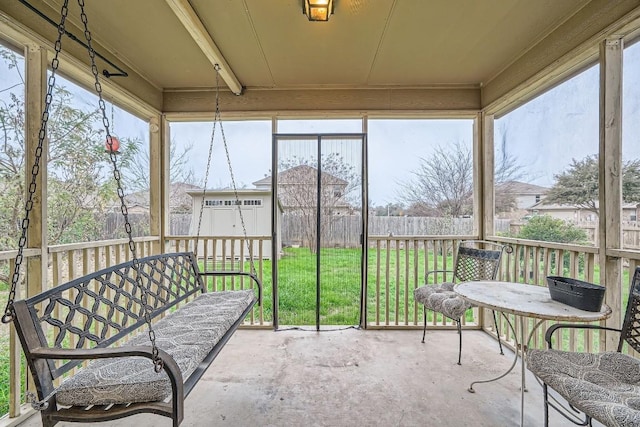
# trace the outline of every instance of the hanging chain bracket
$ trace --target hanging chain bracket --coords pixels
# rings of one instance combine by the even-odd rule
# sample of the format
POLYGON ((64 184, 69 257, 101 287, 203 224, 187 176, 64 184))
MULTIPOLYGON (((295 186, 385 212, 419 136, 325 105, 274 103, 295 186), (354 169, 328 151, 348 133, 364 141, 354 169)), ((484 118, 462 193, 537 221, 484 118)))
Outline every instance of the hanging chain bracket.
MULTIPOLYGON (((128 73, 108 59, 96 51, 95 55, 112 67, 119 71, 115 73, 110 72, 105 68, 102 73, 106 78, 115 77, 128 77, 128 73)), ((54 27, 58 27, 58 23, 57 23, 50 18, 44 13, 31 4, 26 0, 20 0, 18 1, 54 27)), ((85 48, 87 48, 86 44, 80 40, 73 34, 65 29, 63 33, 65 35, 75 42, 79 44, 85 48)))

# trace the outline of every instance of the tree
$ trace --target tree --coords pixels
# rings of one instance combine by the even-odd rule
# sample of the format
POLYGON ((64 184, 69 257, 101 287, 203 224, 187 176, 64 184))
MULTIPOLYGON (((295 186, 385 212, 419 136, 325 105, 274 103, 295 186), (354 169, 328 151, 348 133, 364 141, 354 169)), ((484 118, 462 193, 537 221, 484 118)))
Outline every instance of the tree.
MULTIPOLYGON (((145 145, 139 140, 126 140, 135 144, 136 148, 135 153, 130 163, 124 167, 128 180, 131 192, 148 190, 150 181, 149 168, 150 162, 149 151, 149 147, 145 145)), ((200 184, 195 177, 195 173, 190 161, 190 157, 193 147, 193 143, 189 143, 181 147, 174 141, 172 141, 169 148, 169 156, 170 162, 169 167, 170 183, 200 184)))
POLYGON ((337 153, 330 153, 321 157, 321 179, 320 192, 318 196, 318 163, 316 157, 304 158, 294 156, 283 160, 279 163, 278 196, 287 213, 297 216, 300 220, 303 242, 313 253, 316 249, 317 225, 317 217, 320 216, 320 237, 326 237, 331 225, 339 214, 349 213, 355 209, 360 210, 359 201, 360 178, 353 166, 349 164, 337 153), (318 210, 318 198, 320 205, 318 210))
MULTIPOLYGON (((591 155, 579 161, 574 159, 567 170, 555 176, 556 181, 544 200, 546 204, 554 203, 574 205, 598 214, 599 174, 599 166, 598 155, 591 155)), ((640 159, 622 162, 622 197, 625 202, 640 202, 640 159)))
MULTIPOLYGON (((424 215, 431 214, 434 210, 442 216, 458 217, 473 214, 473 162, 472 149, 456 142, 451 148, 437 147, 433 155, 428 158, 421 158, 419 168, 412 172, 413 178, 408 182, 400 184, 400 198, 409 206, 411 211, 424 215)), ((503 149, 502 154, 497 156, 495 175, 497 184, 520 178, 522 168, 517 164, 517 159, 509 155, 503 149)), ((512 206, 515 202, 513 195, 509 197, 496 195, 496 210, 500 211, 505 206, 512 206)))
MULTIPOLYGON (((169 192, 169 207, 170 213, 192 213, 191 199, 185 192, 185 188, 194 188, 204 185, 196 179, 191 161, 192 143, 180 146, 172 140, 169 149, 169 175, 170 179, 169 192)), ((140 140, 126 140, 135 144, 131 161, 123 164, 123 170, 125 179, 129 185, 129 193, 133 198, 142 195, 145 203, 149 203, 150 165, 149 147, 140 140)))
POLYGON ((513 184, 517 181, 521 180, 525 177, 522 166, 518 162, 516 157, 510 155, 508 151, 508 129, 505 125, 502 129, 500 141, 497 145, 500 147, 495 156, 496 165, 494 175, 494 181, 496 185, 494 204, 496 213, 510 212, 517 208, 516 197, 513 184))
POLYGON ((451 149, 446 149, 441 146, 436 147, 434 154, 428 158, 420 158, 420 165, 418 170, 412 172, 413 178, 410 182, 401 184, 401 199, 411 206, 421 205, 437 209, 442 215, 456 217, 472 213, 473 175, 473 163, 471 150, 459 143, 455 143, 451 149))
MULTIPOLYGON (((51 244, 74 242, 96 238, 99 220, 94 213, 113 199, 116 191, 109 172, 110 161, 104 151, 104 131, 100 129, 100 111, 73 106, 72 93, 58 84, 53 90, 47 129, 48 149, 43 160, 48 164, 47 190, 48 238, 51 244)), ((24 79, 19 71, 17 54, 0 47, 0 56, 16 74, 20 84, 0 90, 6 92, 0 101, 0 232, 3 236, 0 249, 11 249, 17 246, 21 219, 24 215, 24 170, 31 171, 31 165, 24 165, 25 130, 24 79)))

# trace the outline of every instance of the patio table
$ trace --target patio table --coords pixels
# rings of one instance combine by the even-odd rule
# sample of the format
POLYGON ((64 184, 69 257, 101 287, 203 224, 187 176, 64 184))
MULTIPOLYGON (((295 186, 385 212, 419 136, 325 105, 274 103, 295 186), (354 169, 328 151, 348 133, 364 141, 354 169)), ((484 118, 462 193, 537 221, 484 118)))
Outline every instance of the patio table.
POLYGON ((513 363, 506 372, 495 378, 472 382, 468 391, 474 393, 474 384, 496 381, 502 378, 512 371, 520 356, 521 362, 521 416, 520 425, 524 426, 524 393, 526 389, 525 383, 526 349, 533 334, 543 321, 548 320, 567 322, 590 322, 602 320, 608 318, 612 312, 610 308, 604 304, 599 312, 591 312, 578 309, 551 299, 547 287, 510 282, 490 281, 473 281, 457 284, 453 290, 479 307, 492 309, 501 312, 516 337, 515 356, 513 363), (520 335, 519 340, 514 326, 506 315, 507 313, 518 316, 520 335), (527 338, 525 327, 525 318, 532 318, 537 319, 527 338))

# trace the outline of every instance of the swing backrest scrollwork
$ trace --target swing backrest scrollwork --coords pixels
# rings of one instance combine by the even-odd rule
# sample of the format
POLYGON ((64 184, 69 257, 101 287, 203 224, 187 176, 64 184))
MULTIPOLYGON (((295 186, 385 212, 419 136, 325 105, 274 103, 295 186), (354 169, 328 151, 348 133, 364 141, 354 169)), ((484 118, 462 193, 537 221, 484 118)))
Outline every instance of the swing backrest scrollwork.
MULTIPOLYGON (((39 340, 43 347, 78 348, 106 347, 144 325, 146 320, 141 298, 145 287, 147 292, 147 302, 151 319, 168 310, 195 294, 206 291, 193 253, 186 252, 150 256, 138 259, 140 280, 136 281, 133 262, 129 261, 99 271, 58 286, 25 301, 34 321, 39 340)), ((55 376, 60 375, 78 365, 74 360, 58 367, 50 366, 55 376)))

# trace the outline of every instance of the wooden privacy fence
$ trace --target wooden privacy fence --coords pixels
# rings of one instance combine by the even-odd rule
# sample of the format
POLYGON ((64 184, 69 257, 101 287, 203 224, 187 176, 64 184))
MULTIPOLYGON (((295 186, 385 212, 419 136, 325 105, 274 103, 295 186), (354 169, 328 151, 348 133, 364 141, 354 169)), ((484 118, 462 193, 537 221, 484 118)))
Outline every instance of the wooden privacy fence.
MULTIPOLYGON (((103 222, 103 227, 101 239, 113 239, 127 236, 124 230, 124 218, 120 212, 113 212, 105 215, 103 222)), ((187 235, 191 234, 192 213, 178 213, 180 214, 171 213, 169 225, 171 235, 187 235)), ((149 234, 149 229, 150 219, 148 211, 147 213, 129 213, 128 218, 132 228, 133 236, 143 236, 149 234)))
MULTIPOLYGON (((461 218, 427 217, 370 216, 368 219, 370 236, 462 236, 473 234, 474 219, 470 218, 461 218)), ((337 215, 324 218, 325 223, 321 225, 324 231, 321 242, 323 247, 339 247, 352 248, 360 246, 362 231, 362 217, 358 215, 337 215)), ((283 245, 304 245, 306 228, 299 216, 292 214, 283 214, 282 219, 281 233, 283 245)), ((510 220, 496 220, 496 232, 508 232, 510 220)))
MULTIPOLYGON (((622 247, 629 249, 640 249, 640 227, 636 221, 628 221, 623 224, 622 231, 623 242, 622 247)), ((595 246, 598 246, 598 224, 591 222, 579 222, 573 224, 578 228, 584 230, 587 236, 588 241, 595 246)), ((510 231, 511 235, 517 235, 526 222, 512 221, 506 231, 510 231)))
MULTIPOLYGON (((622 228, 623 238, 623 242, 622 244, 624 248, 629 248, 640 249, 640 227, 635 224, 633 225, 624 225, 622 228)), ((578 223, 577 226, 585 231, 589 239, 594 245, 598 245, 598 225, 590 223, 578 223)))

